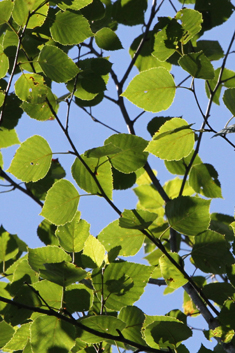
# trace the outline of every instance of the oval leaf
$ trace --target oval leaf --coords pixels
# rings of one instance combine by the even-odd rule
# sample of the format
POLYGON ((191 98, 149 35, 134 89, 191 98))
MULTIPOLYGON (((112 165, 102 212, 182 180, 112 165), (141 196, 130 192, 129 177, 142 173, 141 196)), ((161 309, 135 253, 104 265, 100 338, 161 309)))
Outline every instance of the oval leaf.
POLYGON ((47 219, 52 223, 56 225, 63 225, 68 222, 72 220, 76 212, 78 206, 79 200, 79 194, 76 189, 70 181, 64 180, 56 181, 49 191, 48 191, 44 205, 40 214, 47 219))
POLYGON ((181 196, 172 200, 166 204, 166 215, 171 226, 177 231, 186 235, 196 235, 204 231, 208 228, 210 220, 209 209, 210 204, 210 200, 205 200, 200 198, 187 196, 181 196))
POLYGON ((75 13, 68 10, 64 12, 60 11, 56 14, 56 18, 53 24, 50 29, 52 37, 55 41, 60 43, 64 45, 73 45, 78 44, 82 42, 91 36, 94 36, 90 28, 88 20, 79 13, 75 13))
POLYGON ((49 46, 44 46, 40 53, 39 58, 39 63, 45 75, 49 77, 52 80, 59 83, 62 82, 66 82, 73 78, 79 72, 79 68, 76 65, 72 60, 72 59, 67 56, 67 54, 57 47, 48 45, 49 46))
POLYGON ((165 68, 159 67, 161 68, 153 68, 147 71, 143 71, 133 78, 127 88, 122 95, 125 97, 138 107, 151 112, 157 112, 168 109, 173 102, 175 94, 176 87, 172 76, 165 68))
POLYGON ((168 161, 175 160, 179 160, 189 155, 193 148, 194 144, 194 132, 190 128, 188 124, 184 119, 178 118, 173 118, 162 125, 158 132, 155 133, 152 139, 145 150, 151 153, 160 158, 168 161))
POLYGON ((35 182, 44 177, 47 173, 49 169, 51 164, 51 160, 52 152, 47 142, 42 136, 34 135, 21 144, 14 157, 8 170, 12 174, 19 179, 25 182, 29 182, 31 181, 35 182))

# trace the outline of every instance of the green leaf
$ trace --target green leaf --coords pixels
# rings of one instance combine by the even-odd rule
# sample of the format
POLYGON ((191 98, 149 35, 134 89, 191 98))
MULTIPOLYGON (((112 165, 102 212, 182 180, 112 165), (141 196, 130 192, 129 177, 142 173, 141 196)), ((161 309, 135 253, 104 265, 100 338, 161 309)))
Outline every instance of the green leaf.
POLYGON ((57 263, 44 263, 44 269, 40 269, 40 276, 46 279, 63 287, 69 286, 73 283, 80 281, 86 277, 87 273, 86 271, 80 268, 79 268, 74 264, 64 261, 57 263))
POLYGON ((27 182, 31 181, 35 182, 44 177, 47 173, 49 169, 51 164, 51 160, 52 152, 46 140, 40 136, 34 135, 21 144, 22 145, 18 148, 9 168, 7 171, 11 173, 16 177, 21 180, 27 182))
POLYGON ((12 337, 14 333, 14 328, 10 325, 4 321, 1 321, 0 324, 0 329, 1 333, 0 338, 0 348, 2 348, 12 337))
POLYGON ((29 265, 27 256, 18 263, 13 274, 13 277, 9 292, 13 295, 15 295, 20 288, 22 287, 25 282, 29 283, 33 283, 38 281, 39 280, 38 275, 29 265))
MULTIPOLYGON (((230 297, 231 299, 235 293, 235 288, 229 283, 223 283, 213 282, 215 283, 210 283, 204 286, 203 288, 203 292, 208 299, 212 300, 218 304, 222 306, 225 301, 226 300, 230 297)), ((232 280, 229 277, 230 281, 232 280)))
POLYGON ((98 47, 105 50, 110 51, 116 50, 123 49, 122 45, 119 38, 118 37, 115 32, 110 29, 110 28, 105 27, 95 33, 95 41, 98 47))
POLYGON ((197 193, 200 193, 205 196, 209 198, 222 198, 220 183, 218 179, 218 174, 214 167, 210 164, 206 164, 200 163, 202 164, 197 164, 192 167, 190 173, 189 179, 189 183, 197 193))
POLYGON ((46 176, 42 179, 36 182, 30 182, 26 184, 28 190, 30 190, 33 195, 37 198, 41 200, 45 200, 46 194, 47 192, 51 187, 54 183, 56 181, 65 177, 65 172, 64 170, 57 159, 52 159, 50 168, 46 176))
POLYGON ((5 128, 10 130, 15 128, 17 126, 18 122, 22 115, 23 111, 20 106, 21 102, 22 103, 20 99, 13 93, 9 94, 8 95, 5 105, 3 118, 1 124, 1 128, 5 128))
POLYGON ((4 226, 0 226, 0 262, 5 262, 15 257, 19 251, 19 248, 17 243, 13 235, 7 232, 3 227, 4 226))
POLYGON ((106 139, 104 143, 106 147, 110 144, 114 145, 117 148, 119 148, 119 151, 108 155, 109 159, 112 164, 114 168, 123 173, 131 173, 144 166, 147 160, 148 154, 143 151, 147 145, 147 141, 140 137, 134 135, 126 134, 115 134, 106 139))
POLYGON ((9 67, 9 62, 8 57, 4 54, 6 53, 0 53, 0 78, 6 77, 4 76, 7 74, 9 67))
MULTIPOLYGON (((179 288, 186 284, 188 281, 184 276, 166 256, 167 255, 162 255, 159 260, 159 263, 162 275, 166 282, 166 283, 169 287, 174 289, 174 290, 179 288)), ((169 254, 182 268, 182 260, 180 256, 176 253, 171 253, 169 254)))
POLYGON ((13 4, 10 0, 0 1, 0 25, 4 24, 4 23, 8 22, 9 19, 11 15, 13 8, 13 4))
POLYGON ((191 53, 184 55, 179 59, 179 63, 182 68, 195 78, 199 78, 207 80, 209 79, 213 79, 215 75, 214 70, 214 69, 208 58, 204 55, 203 51, 202 51, 195 53, 191 53))
MULTIPOLYGON (((213 102, 214 102, 219 105, 220 104, 219 99, 222 87, 233 88, 235 87, 235 72, 231 70, 224 68, 221 79, 221 84, 218 88, 216 92, 213 97, 213 102)), ((215 89, 216 84, 217 84, 220 73, 221 68, 217 68, 215 71, 215 78, 211 80, 208 81, 208 84, 206 82, 205 86, 206 92, 208 99, 210 96, 210 91, 212 91, 215 89), (211 90, 209 90, 208 86, 209 83, 210 89, 211 90)))
POLYGON ((59 8, 63 10, 69 9, 74 10, 79 10, 85 7, 91 3, 93 1, 91 0, 55 0, 52 2, 56 3, 59 8))
POLYGON ((157 217, 158 215, 154 213, 150 213, 149 211, 140 210, 136 210, 135 209, 131 210, 124 210, 124 211, 119 219, 119 223, 120 227, 130 229, 139 229, 139 230, 148 228, 153 222, 157 217))
POLYGON ((68 10, 64 12, 61 11, 57 12, 55 20, 53 24, 50 29, 52 37, 52 39, 64 45, 73 45, 78 44, 82 42, 93 35, 89 25, 89 22, 83 17, 81 13, 76 13, 68 10))
POLYGON ((13 336, 9 342, 4 346, 4 350, 5 352, 17 350, 23 350, 25 346, 26 345, 30 335, 30 323, 29 323, 22 325, 15 331, 13 336))
POLYGON ((215 232, 210 230, 207 230, 196 237, 192 252, 192 258, 194 262, 196 267, 207 273, 221 274, 226 272, 226 265, 230 265, 234 262, 233 257, 229 250, 229 244, 225 239, 224 235, 215 232))
MULTIPOLYGON (((181 189, 182 183, 182 179, 179 179, 177 176, 175 179, 167 181, 164 185, 164 189, 169 198, 172 199, 178 197, 179 194, 181 189)), ((186 181, 183 191, 182 195, 185 196, 190 196, 194 194, 195 194, 195 190, 190 186, 188 181, 186 181)))
POLYGON ((146 345, 146 344, 142 337, 141 330, 143 324, 145 319, 145 315, 144 314, 138 307, 134 306, 126 306, 121 309, 118 318, 123 321, 126 325, 127 326, 123 329, 122 333, 125 338, 142 345, 146 345))
MULTIPOLYGON (((163 67, 169 71, 170 71, 171 67, 171 63, 161 61, 154 56, 153 57, 154 39, 154 35, 153 31, 150 31, 147 36, 142 46, 138 56, 136 59, 135 64, 139 71, 143 71, 156 67, 163 67)), ((136 51, 140 44, 141 40, 143 40, 143 35, 141 35, 134 39, 134 40, 130 47, 129 52, 132 59, 134 56, 136 51)))
POLYGON ((167 316, 152 316, 154 317, 149 317, 151 320, 153 322, 146 326, 144 333, 144 338, 149 346, 157 349, 166 348, 171 348, 173 349, 177 347, 177 343, 187 339, 192 336, 192 332, 190 328, 186 325, 180 321, 173 317, 167 316))
POLYGON ((42 26, 46 19, 49 8, 49 4, 44 4, 43 6, 39 6, 42 4, 41 0, 37 0, 30 2, 28 2, 24 0, 15 0, 14 5, 13 13, 12 13, 14 21, 20 26, 24 27, 23 26, 27 23, 27 28, 31 29, 42 26), (31 15, 29 18, 29 14, 31 15))
MULTIPOLYGON (((33 286, 35 290, 39 292, 42 297, 48 304, 50 306, 58 310, 61 308, 61 301, 62 303, 64 293, 64 289, 60 286, 52 282, 45 280, 40 280, 39 282, 33 283, 32 287, 33 286)), ((40 315, 39 313, 34 313, 33 316, 34 318, 40 315)))
POLYGON ((182 44, 184 45, 196 35, 201 29, 202 28, 201 23, 203 22, 202 15, 200 12, 190 9, 185 8, 181 10, 176 14, 175 18, 181 21, 182 27, 184 32, 182 37, 181 40, 182 44))
POLYGON ((58 238, 60 242, 60 244, 66 251, 71 252, 79 252, 83 249, 84 245, 85 242, 89 235, 90 224, 88 223, 84 220, 80 219, 80 213, 78 210, 75 216, 72 221, 62 226, 59 226, 56 231, 56 235, 58 238))
POLYGON ((72 183, 67 180, 62 179, 54 183, 54 184, 48 192, 46 198, 44 205, 40 214, 47 219, 52 223, 58 226, 63 225, 68 222, 72 221, 73 218, 77 210, 78 205, 80 196, 75 188, 72 183))
POLYGON ((101 196, 101 191, 99 187, 95 181, 93 175, 95 176, 98 182, 101 186, 108 198, 112 199, 112 177, 111 166, 107 157, 97 158, 88 158, 84 156, 86 155, 81 155, 83 162, 80 159, 76 158, 72 166, 72 173, 73 177, 80 188, 81 188, 87 192, 93 194, 97 194, 101 196))
POLYGON ((43 270, 45 269, 44 264, 47 263, 59 263, 65 261, 65 262, 69 262, 71 261, 71 257, 62 249, 56 246, 49 246, 40 248, 33 249, 29 249, 28 259, 29 263, 29 264, 34 271, 38 272, 42 269, 43 270))
MULTIPOLYGON (((96 316, 93 316, 82 319, 79 322, 85 326, 95 330, 102 333, 110 334, 116 336, 118 336, 118 331, 116 330, 122 331, 125 327, 126 326, 124 322, 112 316, 100 315, 96 316)), ((103 338, 96 335, 90 333, 84 330, 80 329, 78 335, 79 338, 87 343, 98 343, 104 340, 103 338)))
POLYGON ((197 50, 195 51, 200 51, 202 50, 203 52, 210 61, 214 60, 218 60, 224 57, 224 53, 223 50, 218 41, 210 40, 200 40, 195 44, 197 45, 195 49, 197 50))
MULTIPOLYGON (((4 317, 7 322, 11 323, 12 326, 14 326, 25 323, 25 319, 26 320, 31 317, 33 311, 23 308, 24 307, 19 308, 12 305, 8 304, 4 310, 4 317)), ((38 296, 32 290, 32 289, 25 285, 23 285, 18 291, 13 300, 19 303, 25 304, 29 306, 37 307, 41 307, 42 303, 38 296)))
POLYGON ((16 132, 15 129, 9 129, 11 130, 6 129, 3 127, 1 127, 0 132, 0 148, 4 148, 12 146, 16 144, 20 144, 20 142, 19 140, 16 132))
POLYGON ((141 208, 149 210, 150 212, 154 212, 158 213, 159 208, 163 206, 164 205, 164 201, 156 189, 153 185, 141 185, 137 187, 133 189, 133 190, 137 196, 138 197, 141 208))
POLYGON ((146 11, 147 7, 147 0, 118 0, 114 3, 113 10, 113 16, 116 21, 125 25, 131 26, 144 23, 144 12, 146 11))
POLYGON ((48 352, 59 348, 60 353, 66 353, 73 347, 75 339, 75 327, 71 324, 65 321, 52 316, 42 315, 33 321, 31 328, 31 342, 32 348, 34 353, 48 352))
POLYGON ((210 204, 210 200, 206 200, 195 197, 183 196, 179 196, 166 204, 166 215, 171 226, 176 230, 186 235, 196 235, 204 231, 208 228, 210 220, 209 209, 210 204))
POLYGON ((227 274, 230 281, 234 288, 235 286, 235 265, 233 264, 229 266, 227 266, 227 274))
POLYGON ((58 101, 57 103, 57 98, 51 91, 49 87, 46 87, 46 94, 47 100, 41 103, 34 104, 26 102, 26 101, 22 102, 21 107, 24 111, 30 118, 35 119, 39 121, 46 121, 55 119, 55 117, 52 111, 51 106, 56 114, 57 113, 59 106, 58 101), (49 105, 48 103, 49 100, 49 105))
POLYGON ((133 171, 133 173, 126 174, 121 172, 114 168, 112 168, 113 182, 113 189, 116 190, 125 190, 131 187, 135 184, 136 180, 136 175, 133 171))
POLYGON ((44 83, 44 79, 41 75, 37 74, 25 74, 23 73, 16 82, 15 85, 15 91, 17 96, 23 101, 34 104, 42 103, 46 101, 48 90, 47 86, 44 83))
POLYGON ((223 99, 224 103, 229 110, 230 110, 233 115, 235 115, 235 88, 230 88, 232 89, 228 89, 224 92, 223 99))
POLYGON ((73 61, 62 50, 54 46, 48 45, 44 46, 40 53, 38 60, 41 67, 45 75, 49 77, 52 80, 59 83, 62 82, 66 82, 70 80, 78 74, 79 69, 73 61))
POLYGON ((85 242, 82 255, 82 262, 85 268, 86 267, 93 268, 100 267, 102 264, 104 260, 105 254, 105 249, 104 247, 99 240, 95 238, 91 235, 89 235, 89 236, 85 242))
POLYGON ((226 326, 228 328, 235 330, 235 305, 234 300, 228 299, 224 304, 221 310, 220 314, 218 318, 222 325, 226 326))
POLYGON ((67 286, 64 296, 64 300, 66 304, 66 308, 70 313, 77 312, 81 312, 88 311, 93 303, 93 299, 94 295, 92 290, 88 288, 83 284, 73 284, 69 286, 67 286))
POLYGON ((234 7, 233 6, 230 0, 213 0, 212 4, 210 0, 197 0, 195 4, 195 10, 196 10, 202 13, 203 19, 202 27, 203 31, 209 30, 210 29, 216 26, 220 25, 224 22, 232 15, 234 7))
POLYGON ((172 75, 164 68, 161 67, 157 68, 153 68, 142 72, 135 76, 129 84, 126 90, 123 92, 122 96, 126 98, 138 107, 151 112, 157 112, 168 109, 173 102, 175 94, 176 87, 172 75))
POLYGON ((233 224, 230 222, 233 222, 234 218, 231 216, 219 213, 212 213, 211 216, 211 220, 209 228, 221 234, 225 235, 226 240, 229 241, 233 241, 234 239, 233 224))
POLYGON ((81 10, 82 13, 91 23, 97 20, 101 20, 104 17, 105 13, 105 8, 102 0, 93 0, 93 2, 81 10))
POLYGON ((103 276, 103 281, 102 278, 102 273, 100 269, 94 270, 92 274, 92 279, 99 301, 103 290, 103 297, 106 298, 105 304, 107 308, 114 310, 119 310, 125 306, 134 304, 140 297, 143 293, 146 285, 153 269, 152 267, 147 266, 134 263, 124 262, 119 263, 112 263, 106 267, 103 276))
POLYGON ((40 240, 46 245, 59 245, 59 241, 58 239, 55 235, 56 227, 55 225, 50 223, 48 220, 44 219, 39 225, 37 229, 37 234, 40 240))
POLYGON ((169 21, 168 25, 161 30, 156 33, 155 35, 154 46, 154 50, 152 54, 154 56, 161 61, 165 61, 166 60, 171 56, 172 56, 177 49, 179 49, 179 42, 183 34, 183 30, 181 26, 176 20, 177 19, 168 19, 169 21))
MULTIPOLYGON (((164 162, 166 167, 169 172, 173 174, 184 175, 186 170, 186 168, 189 164, 195 151, 193 149, 188 156, 181 159, 177 161, 169 161, 165 160, 164 162)), ((193 162, 193 165, 202 163, 201 159, 200 158, 197 153, 196 157, 193 162)))
POLYGON ((103 229, 98 236, 99 241, 102 243, 107 251, 111 251, 113 249, 118 249, 118 255, 123 256, 132 256, 136 254, 140 249, 143 243, 145 236, 138 230, 131 229, 121 228, 119 224, 119 220, 116 220, 103 229))
POLYGON ((178 118, 173 118, 170 120, 165 122, 161 127, 155 134, 145 150, 149 152, 162 159, 170 161, 175 160, 179 160, 185 157, 187 157, 192 150, 194 145, 194 132, 190 128, 190 127, 184 119, 178 118))

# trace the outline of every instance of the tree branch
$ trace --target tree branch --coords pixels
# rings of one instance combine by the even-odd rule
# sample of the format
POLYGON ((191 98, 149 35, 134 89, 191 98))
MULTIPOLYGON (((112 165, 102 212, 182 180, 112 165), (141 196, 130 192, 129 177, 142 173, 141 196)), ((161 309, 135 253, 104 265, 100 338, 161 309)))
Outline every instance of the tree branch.
POLYGON ((57 317, 57 318, 67 322, 74 326, 78 327, 94 335, 100 336, 101 337, 105 339, 112 340, 124 343, 131 346, 135 347, 140 350, 152 353, 162 353, 163 351, 139 344, 130 340, 125 338, 122 334, 117 336, 112 335, 107 333, 97 331, 97 330, 91 328, 84 325, 79 321, 75 320, 72 316, 68 317, 52 309, 48 310, 37 307, 32 306, 17 302, 0 296, 0 301, 14 306, 20 309, 25 309, 47 315, 57 317))
POLYGON ((15 188, 13 189, 17 189, 21 191, 31 198, 42 207, 43 207, 43 202, 42 202, 38 199, 28 190, 24 188, 20 185, 18 184, 5 173, 0 166, 0 176, 1 176, 7 181, 15 188))

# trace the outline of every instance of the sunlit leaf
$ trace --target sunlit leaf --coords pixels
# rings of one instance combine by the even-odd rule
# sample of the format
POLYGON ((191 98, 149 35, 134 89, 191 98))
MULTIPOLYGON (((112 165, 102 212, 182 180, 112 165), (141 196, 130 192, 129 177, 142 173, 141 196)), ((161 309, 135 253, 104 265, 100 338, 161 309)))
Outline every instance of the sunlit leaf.
POLYGON ((207 230, 196 237, 192 252, 192 257, 196 267, 207 273, 215 273, 221 274, 226 272, 226 265, 229 265, 233 263, 233 257, 229 250, 229 245, 225 239, 223 235, 210 230, 207 230))
POLYGON ((181 233, 188 235, 196 235, 204 231, 208 228, 210 220, 209 210, 210 200, 205 200, 200 198, 194 197, 185 196, 181 196, 172 200, 166 204, 166 215, 170 224, 173 228, 181 233))
POLYGON ((54 81, 59 83, 62 82, 66 82, 75 77, 79 70, 75 63, 60 49, 54 46, 47 45, 49 46, 44 46, 40 53, 39 58, 39 63, 45 75, 54 81))
POLYGON ((75 338, 75 327, 71 324, 65 321, 52 316, 42 315, 37 318, 32 324, 31 329, 31 342, 32 348, 34 353, 38 353, 53 350, 57 347, 57 349, 60 349, 61 353, 68 351, 73 347, 75 338))
POLYGON ((89 235, 89 236, 85 242, 82 255, 82 261, 84 265, 84 267, 93 268, 100 267, 102 264, 104 260, 105 254, 105 249, 103 245, 102 245, 100 241, 91 235, 89 235))
POLYGON ((195 53, 191 53, 184 55, 179 59, 179 63, 182 68, 195 78, 208 79, 213 79, 215 75, 213 67, 209 60, 204 54, 201 50, 200 52, 195 53))
POLYGON ((12 337, 14 333, 14 328, 6 322, 5 321, 1 321, 0 324, 1 335, 0 338, 0 348, 2 348, 12 337))
POLYGON ((202 164, 195 164, 192 168, 190 172, 189 181, 189 183, 197 193, 200 193, 205 196, 209 198, 222 198, 221 188, 220 183, 218 179, 218 174, 214 167, 210 164, 206 164, 200 163, 202 164))
POLYGON ((11 13, 13 9, 13 4, 10 0, 0 1, 0 25, 1 25, 7 22, 9 19, 11 15, 11 13))
POLYGON ((140 137, 128 134, 114 134, 104 141, 105 146, 109 146, 111 144, 116 147, 119 151, 113 151, 114 153, 108 154, 110 162, 112 163, 113 167, 123 173, 131 173, 144 166, 146 162, 148 154, 145 152, 143 152, 147 145, 147 141, 140 137))
POLYGON ((103 291, 103 295, 106 299, 105 305, 109 308, 115 310, 119 310, 125 306, 134 304, 140 297, 143 293, 146 285, 153 269, 152 267, 138 264, 134 263, 124 262, 119 263, 112 263, 106 267, 103 276, 100 269, 94 270, 92 276, 92 281, 99 299, 101 295, 101 291, 103 291))
POLYGON ((151 153, 160 158, 168 161, 177 160, 187 157, 192 150, 194 145, 194 132, 190 128, 186 121, 180 118, 173 118, 162 125, 158 132, 156 132, 152 139, 145 150, 151 153))
POLYGON ((40 276, 46 279, 63 287, 63 288, 76 282, 80 281, 87 276, 87 272, 81 268, 79 268, 74 264, 64 261, 61 262, 57 263, 44 263, 44 269, 40 269, 40 276))
POLYGON ((139 210, 124 210, 119 220, 119 223, 120 227, 130 229, 143 229, 148 228, 157 217, 157 214, 151 213, 147 211, 139 210))
POLYGON ((98 336, 98 332, 104 333, 108 333, 114 336, 118 336, 118 331, 116 330, 122 331, 125 327, 126 326, 124 322, 112 316, 99 315, 97 316, 93 316, 79 320, 85 326, 93 329, 97 331, 97 335, 92 334, 84 330, 79 329, 79 332, 78 337, 84 341, 88 343, 97 343, 103 341, 103 338, 98 336))
MULTIPOLYGON (((147 325, 144 331, 144 338, 148 345, 156 349, 167 348, 169 347, 173 349, 177 346, 177 343, 187 339, 192 336, 192 332, 190 328, 186 325, 180 321, 173 317, 167 316, 154 316, 149 318, 153 321, 148 325, 147 325)), ((147 316, 147 322, 148 318, 147 316)))
POLYGON ((80 217, 80 212, 77 212, 75 216, 72 221, 67 223, 64 225, 58 227, 56 231, 56 235, 58 238, 61 245, 66 251, 73 252, 78 252, 82 250, 85 242, 89 235, 89 230, 90 226, 85 220, 81 220, 80 217))
POLYGON ((158 68, 153 68, 142 72, 135 76, 129 84, 127 88, 122 95, 129 100, 138 107, 151 112, 157 112, 168 109, 173 102, 175 94, 176 87, 172 75, 164 68, 160 67, 158 68))
POLYGON ((201 29, 201 24, 203 21, 201 13, 197 11, 190 9, 185 8, 176 13, 175 18, 181 21, 183 30, 184 32, 181 40, 183 44, 185 44, 195 36, 201 29))
POLYGON ((50 29, 52 37, 55 41, 60 43, 64 45, 73 45, 78 44, 82 42, 88 38, 93 35, 88 22, 80 13, 76 13, 68 10, 64 12, 61 11, 56 13, 56 18, 53 24, 50 29))
POLYGON ((50 221, 52 223, 56 225, 63 225, 68 222, 72 220, 76 212, 78 205, 80 196, 73 184, 66 180, 63 179, 56 182, 49 190, 47 194, 45 202, 42 210, 40 214, 50 221))
POLYGON ((115 32, 110 29, 111 28, 105 28, 105 27, 95 33, 95 40, 97 45, 102 49, 109 51, 118 50, 123 48, 119 38, 118 37, 115 32))
POLYGON ((49 145, 45 139, 38 135, 34 135, 21 144, 14 157, 8 170, 11 173, 19 179, 26 182, 32 181, 34 182, 39 180, 43 178, 47 173, 50 167, 51 163, 52 152, 49 145))
MULTIPOLYGON (((166 255, 162 255, 159 260, 159 263, 162 275, 165 280, 167 285, 171 288, 176 289, 185 285, 188 281, 184 276, 180 270, 176 268, 176 267, 170 260, 166 255)), ((182 268, 182 260, 178 254, 176 253, 171 253, 169 254, 182 268)))
POLYGON ((79 186, 81 188, 89 193, 94 194, 102 195, 102 191, 98 185, 100 184, 107 197, 112 198, 112 179, 111 166, 109 161, 107 157, 97 158, 88 158, 81 154, 81 158, 82 159, 76 158, 72 166, 72 173, 73 177, 79 186), (92 174, 93 173, 96 178, 98 182, 98 184, 95 180, 92 174), (85 162, 82 163, 81 159, 85 162))
POLYGON ((103 244, 106 250, 109 251, 116 248, 118 251, 118 255, 123 256, 132 256, 136 254, 140 249, 143 243, 145 236, 138 230, 122 228, 119 225, 119 220, 116 220, 108 225, 102 230, 98 236, 99 241, 103 244))

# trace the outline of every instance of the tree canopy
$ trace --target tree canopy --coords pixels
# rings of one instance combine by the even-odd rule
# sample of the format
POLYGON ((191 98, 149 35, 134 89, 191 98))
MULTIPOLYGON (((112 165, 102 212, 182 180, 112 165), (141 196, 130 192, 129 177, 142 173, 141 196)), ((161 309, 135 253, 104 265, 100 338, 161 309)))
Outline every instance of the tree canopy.
POLYGON ((0 4, 0 149, 0 166, 1 192, 17 190, 24 195, 25 202, 37 204, 42 219, 34 236, 41 240, 43 247, 29 248, 25 241, 4 227, 4 218, 0 230, 0 348, 3 352, 32 353, 110 353, 112 349, 154 353, 163 352, 188 353, 187 341, 193 334, 193 329, 188 323, 188 317, 202 316, 204 323, 202 335, 208 340, 208 349, 202 344, 198 352, 235 352, 235 222, 232 214, 224 214, 223 209, 211 213, 210 205, 213 200, 222 198, 222 189, 217 170, 210 161, 203 162, 200 156, 202 148, 211 148, 209 144, 220 139, 231 149, 235 148, 229 134, 235 132, 235 125, 231 123, 235 113, 235 73, 227 63, 234 52, 235 32, 223 34, 230 38, 228 46, 207 38, 219 25, 222 32, 225 24, 232 17, 235 7, 230 0, 152 0, 53 0, 2 0, 0 4), (91 195, 88 202, 92 203, 94 198, 102 199, 113 212, 113 220, 96 234, 91 234, 89 222, 84 218, 80 200, 85 195, 91 195), (164 286, 171 309, 163 315, 147 315, 137 303, 148 286, 164 286), (83 138, 92 142, 88 150, 74 137, 74 126, 84 127, 84 121, 77 122, 80 113, 86 114, 93 123, 108 131, 108 135, 100 146, 93 144, 94 137, 91 133, 83 138), (178 90, 183 90, 192 96, 195 104, 191 111, 198 110, 192 123, 183 114, 183 101, 181 115, 172 111, 178 90), (131 188, 138 199, 137 206, 120 208, 116 199, 119 192, 128 195, 131 188), (224 104, 228 117, 225 126, 218 130, 214 128, 213 114, 220 104, 224 104), (24 141, 20 141, 17 131, 20 125, 27 130, 27 116, 35 123, 34 133, 24 141), (152 164, 158 168, 161 159, 172 178, 163 184, 152 164), (113 127, 112 109, 117 109, 127 129, 122 132, 113 127), (184 291, 182 307, 172 307, 171 293, 182 287, 184 291), (129 33, 136 29, 129 48, 124 47, 119 32, 120 28, 129 33), (146 113, 149 117, 146 126, 149 135, 136 133, 136 125, 146 113), (110 117, 108 121, 97 118, 94 112, 99 106, 108 107, 110 117), (112 62, 112 54, 129 50, 129 60, 112 62), (52 139, 65 140, 68 147, 63 150, 54 150, 52 139), (142 248, 145 253, 146 265, 131 260, 142 248), (6 168, 4 162, 6 153, 14 148, 14 154, 6 168), (39 124, 52 136, 45 138, 37 131, 39 124), (203 146, 202 141, 209 134, 213 139, 203 146), (136 117, 131 117, 131 106, 135 106, 136 117), (207 102, 206 107, 201 103, 201 93, 207 102), (61 163, 62 154, 66 164, 61 163), (169 16, 169 7, 174 15, 169 16))

